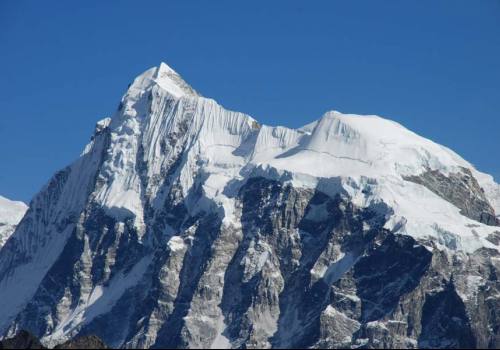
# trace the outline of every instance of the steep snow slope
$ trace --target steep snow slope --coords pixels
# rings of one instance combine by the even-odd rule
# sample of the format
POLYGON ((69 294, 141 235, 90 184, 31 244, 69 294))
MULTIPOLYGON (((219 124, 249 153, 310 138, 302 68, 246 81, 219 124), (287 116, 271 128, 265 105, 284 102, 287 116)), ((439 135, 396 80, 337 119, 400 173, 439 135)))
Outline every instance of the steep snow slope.
POLYGON ((421 137, 394 122, 375 116, 360 116, 328 111, 321 119, 298 129, 264 126, 245 114, 226 110, 213 100, 201 96, 163 62, 134 79, 114 115, 99 122, 92 138, 79 159, 55 175, 32 202, 24 220, 0 253, 0 300, 9 300, 0 313, 0 334, 11 334, 26 327, 50 346, 75 336, 95 333, 113 347, 205 347, 398 346, 500 346, 495 333, 481 329, 497 329, 496 316, 478 310, 495 309, 497 284, 491 279, 498 267, 500 186, 450 150, 421 137), (430 314, 437 306, 459 310, 451 316, 430 314), (448 326, 450 317, 459 321, 455 327, 448 326))
POLYGON ((16 226, 22 218, 27 210, 27 206, 22 202, 11 201, 1 196, 0 197, 0 250, 10 236, 14 231, 16 226))

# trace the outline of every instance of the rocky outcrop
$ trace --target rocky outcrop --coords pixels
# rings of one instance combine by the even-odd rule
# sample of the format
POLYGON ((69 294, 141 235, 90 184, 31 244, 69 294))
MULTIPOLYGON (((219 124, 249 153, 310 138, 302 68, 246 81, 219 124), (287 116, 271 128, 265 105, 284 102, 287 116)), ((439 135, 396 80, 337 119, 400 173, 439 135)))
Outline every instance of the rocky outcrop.
POLYGON ((62 344, 56 346, 55 349, 106 349, 108 348, 104 342, 99 338, 95 336, 85 336, 81 337, 78 337, 73 340, 68 341, 62 344))
POLYGON ((469 169, 461 168, 461 172, 453 173, 446 176, 438 170, 433 170, 429 169, 420 175, 404 176, 405 180, 414 182, 424 186, 430 190, 459 208, 462 214, 472 219, 488 225, 500 226, 500 219, 497 218, 493 208, 485 196, 484 191, 480 186, 469 169))

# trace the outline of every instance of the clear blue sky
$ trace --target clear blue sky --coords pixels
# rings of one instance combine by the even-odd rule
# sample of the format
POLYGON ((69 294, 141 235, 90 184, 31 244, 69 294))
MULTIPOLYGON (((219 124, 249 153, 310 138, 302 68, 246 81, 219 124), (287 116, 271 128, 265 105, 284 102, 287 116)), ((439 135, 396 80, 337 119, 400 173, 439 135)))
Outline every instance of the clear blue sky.
POLYGON ((378 114, 398 121, 420 134, 454 149, 481 170, 500 178, 500 1, 494 1, 217 1, 5 1, 0 1, 0 195, 28 201, 55 172, 75 159, 88 141, 96 121, 113 113, 130 80, 146 69, 164 61, 176 70, 196 89, 206 96, 214 98, 226 107, 248 113, 263 123, 296 127, 316 119, 329 109, 362 114, 378 114))

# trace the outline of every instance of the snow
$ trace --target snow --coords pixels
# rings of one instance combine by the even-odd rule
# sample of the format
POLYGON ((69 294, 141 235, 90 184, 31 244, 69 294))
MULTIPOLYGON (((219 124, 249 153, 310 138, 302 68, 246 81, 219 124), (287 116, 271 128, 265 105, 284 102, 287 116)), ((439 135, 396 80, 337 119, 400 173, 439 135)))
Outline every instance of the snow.
POLYGON ((376 116, 361 116, 349 114, 345 114, 335 111, 326 113, 318 122, 310 134, 304 134, 300 141, 300 145, 293 148, 292 152, 283 153, 278 156, 262 161, 277 168, 300 173, 305 173, 318 177, 346 176, 348 177, 365 176, 373 177, 387 175, 397 176, 421 173, 427 168, 449 171, 456 170, 460 166, 471 167, 468 163, 458 157, 445 148, 419 136, 406 129, 399 124, 376 116))
POLYGON ((465 286, 460 286, 457 291, 462 300, 472 300, 476 298, 479 291, 479 288, 485 284, 484 277, 476 275, 468 275, 466 278, 466 282, 465 286))
POLYGON ((181 237, 177 236, 172 236, 168 242, 167 244, 171 251, 175 252, 178 251, 182 251, 185 247, 186 246, 183 239, 181 237))
POLYGON ((177 73, 170 67, 166 64, 162 62, 157 69, 155 73, 154 78, 155 82, 163 89, 167 91, 173 95, 178 98, 185 95, 190 94, 197 95, 197 93, 189 87, 177 73))
POLYGON ((4 245, 7 240, 14 231, 16 226, 23 217, 28 208, 25 203, 17 201, 13 201, 9 200, 4 197, 0 196, 0 248, 4 245))
POLYGON ((25 203, 18 201, 11 201, 4 197, 0 196, 0 222, 8 224, 15 225, 21 220, 25 213, 28 208, 25 203))
POLYGON ((346 272, 355 264, 356 260, 356 256, 351 253, 347 253, 346 255, 342 255, 339 259, 331 264, 325 272, 323 278, 328 285, 331 285, 340 279, 344 274, 346 272))

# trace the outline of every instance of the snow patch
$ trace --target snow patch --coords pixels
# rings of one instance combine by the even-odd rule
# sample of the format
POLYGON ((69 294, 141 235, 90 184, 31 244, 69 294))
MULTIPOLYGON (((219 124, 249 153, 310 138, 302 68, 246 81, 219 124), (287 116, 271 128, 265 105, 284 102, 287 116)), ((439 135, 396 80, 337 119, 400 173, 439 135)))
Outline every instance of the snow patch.
POLYGON ((177 236, 172 236, 169 240, 167 244, 167 245, 171 251, 175 252, 177 251, 181 251, 185 249, 186 245, 184 241, 181 237, 177 236))

